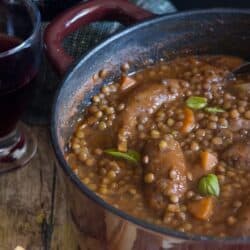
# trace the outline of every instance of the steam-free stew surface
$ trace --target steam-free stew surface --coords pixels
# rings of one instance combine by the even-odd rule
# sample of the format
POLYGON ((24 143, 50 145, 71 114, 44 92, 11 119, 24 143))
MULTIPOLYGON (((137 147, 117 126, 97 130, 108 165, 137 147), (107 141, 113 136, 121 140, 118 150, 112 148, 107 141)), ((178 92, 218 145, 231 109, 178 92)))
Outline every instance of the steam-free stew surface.
MULTIPOLYGON (((82 114, 82 118, 70 140, 66 153, 66 158, 72 168, 83 182, 107 202, 129 214, 160 226, 194 234, 221 236, 250 236, 250 145, 249 140, 250 120, 249 85, 250 75, 234 76, 231 71, 243 63, 243 59, 227 56, 190 56, 159 63, 129 76, 123 73, 118 81, 103 87, 98 95, 93 97, 91 105, 82 114)), ((130 65, 124 64, 123 69, 128 69, 130 65)))

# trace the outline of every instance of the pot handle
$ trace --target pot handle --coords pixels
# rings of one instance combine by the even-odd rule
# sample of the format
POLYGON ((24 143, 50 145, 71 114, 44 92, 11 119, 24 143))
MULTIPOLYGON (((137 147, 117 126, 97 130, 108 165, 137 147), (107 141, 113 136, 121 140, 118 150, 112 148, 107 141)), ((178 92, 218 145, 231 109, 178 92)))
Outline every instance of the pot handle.
POLYGON ((44 34, 44 41, 46 54, 58 73, 62 76, 67 70, 74 61, 73 57, 67 54, 62 45, 63 39, 68 35, 79 28, 80 26, 89 24, 92 22, 103 20, 115 20, 120 22, 125 25, 129 25, 137 22, 154 16, 155 15, 131 3, 126 0, 93 0, 86 3, 81 3, 73 7, 61 14, 52 21, 47 27, 44 34))

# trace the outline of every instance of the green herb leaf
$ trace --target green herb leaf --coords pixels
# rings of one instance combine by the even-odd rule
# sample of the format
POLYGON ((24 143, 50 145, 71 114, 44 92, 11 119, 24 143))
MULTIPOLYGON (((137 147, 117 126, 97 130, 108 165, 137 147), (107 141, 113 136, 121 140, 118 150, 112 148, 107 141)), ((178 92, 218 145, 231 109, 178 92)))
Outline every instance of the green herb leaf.
POLYGON ((137 164, 140 162, 140 158, 141 158, 139 153, 133 150, 129 150, 126 152, 122 152, 118 151, 115 149, 106 149, 108 150, 104 150, 104 154, 105 153, 112 156, 116 158, 124 159, 130 162, 137 164))
POLYGON ((189 97, 186 101, 186 105, 190 108, 199 110, 197 109, 201 109, 207 106, 207 99, 204 97, 194 96, 189 97))
POLYGON ((201 195, 211 195, 216 196, 218 197, 220 193, 220 188, 217 176, 213 174, 209 174, 205 176, 204 176, 199 180, 198 185, 198 191, 199 191, 201 195))
POLYGON ((217 107, 206 107, 205 110, 206 111, 210 113, 220 113, 225 112, 225 110, 217 107))

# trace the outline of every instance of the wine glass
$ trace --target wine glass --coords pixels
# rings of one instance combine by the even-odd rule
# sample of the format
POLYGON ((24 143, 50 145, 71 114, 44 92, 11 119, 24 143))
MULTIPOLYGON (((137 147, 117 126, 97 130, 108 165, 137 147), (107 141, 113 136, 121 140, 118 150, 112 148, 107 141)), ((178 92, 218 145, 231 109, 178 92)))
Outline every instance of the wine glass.
POLYGON ((33 3, 29 0, 0 0, 0 173, 15 168, 25 165, 35 154, 37 147, 36 139, 27 127, 23 124, 19 122, 20 117, 28 101, 31 94, 32 82, 37 73, 39 68, 42 48, 41 43, 41 20, 39 11, 33 3))

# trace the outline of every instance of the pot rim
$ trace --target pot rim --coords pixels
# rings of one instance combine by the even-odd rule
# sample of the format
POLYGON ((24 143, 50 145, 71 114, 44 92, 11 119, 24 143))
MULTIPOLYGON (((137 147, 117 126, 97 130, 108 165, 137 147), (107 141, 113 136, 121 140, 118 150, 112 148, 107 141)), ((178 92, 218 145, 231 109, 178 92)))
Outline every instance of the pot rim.
POLYGON ((189 234, 168 228, 159 226, 145 221, 128 214, 119 209, 116 208, 106 202, 92 191, 85 185, 80 180, 74 173, 66 161, 63 153, 60 149, 59 140, 57 133, 57 126, 56 116, 59 107, 58 103, 60 98, 61 93, 67 84, 68 80, 74 73, 84 62, 98 51, 104 48, 109 43, 122 37, 131 32, 133 32, 144 27, 161 21, 165 21, 185 16, 192 16, 196 14, 224 14, 228 13, 235 14, 246 14, 250 16, 250 9, 224 8, 213 8, 211 9, 193 10, 167 14, 154 17, 142 22, 133 25, 117 33, 106 39, 88 52, 80 57, 69 69, 63 79, 58 86, 56 91, 52 108, 50 134, 52 141, 52 145, 58 161, 60 166, 73 184, 75 186, 80 190, 82 194, 87 196, 87 197, 106 210, 119 217, 146 230, 163 235, 172 237, 180 240, 199 241, 203 241, 209 243, 215 243, 232 244, 239 243, 243 244, 250 243, 250 236, 246 237, 230 237, 220 238, 209 236, 189 234))

